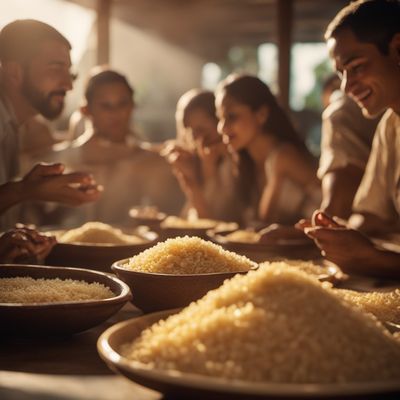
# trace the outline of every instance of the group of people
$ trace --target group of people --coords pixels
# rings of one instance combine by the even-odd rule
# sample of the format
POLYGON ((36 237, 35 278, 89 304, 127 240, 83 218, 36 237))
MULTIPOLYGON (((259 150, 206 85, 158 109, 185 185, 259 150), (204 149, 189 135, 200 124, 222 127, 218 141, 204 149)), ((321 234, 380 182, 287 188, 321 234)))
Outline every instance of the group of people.
MULTIPOLYGON (((160 145, 140 142, 129 128, 134 107, 134 91, 124 76, 108 68, 97 68, 89 78, 85 92, 85 103, 80 111, 92 123, 81 135, 67 142, 59 144, 43 158, 53 163, 37 165, 21 179, 14 180, 18 173, 18 128, 38 112, 47 118, 56 118, 62 110, 65 94, 73 87, 68 41, 52 27, 37 21, 27 20, 16 21, 4 27, 0 34, 1 87, 0 110, 0 219, 3 230, 16 220, 17 204, 27 201, 50 201, 70 205, 84 205, 84 218, 120 223, 132 204, 155 204, 165 212, 237 222, 245 226, 262 227, 266 239, 286 236, 307 235, 313 239, 325 257, 351 272, 387 277, 400 277, 400 254, 379 247, 370 237, 399 233, 400 191, 400 6, 399 0, 358 0, 341 10, 328 27, 325 35, 331 58, 340 80, 340 89, 331 94, 323 115, 321 157, 319 161, 310 153, 287 114, 280 106, 268 86, 257 77, 244 74, 232 74, 219 83, 215 92, 192 88, 179 99, 176 110, 177 138, 160 145), (89 170, 91 174, 76 171, 89 170)), ((55 242, 28 227, 22 226, 10 230, 0 238, 0 259, 8 261, 27 254, 45 256, 55 242)), ((337 86, 334 79, 326 84, 327 91, 337 86)))

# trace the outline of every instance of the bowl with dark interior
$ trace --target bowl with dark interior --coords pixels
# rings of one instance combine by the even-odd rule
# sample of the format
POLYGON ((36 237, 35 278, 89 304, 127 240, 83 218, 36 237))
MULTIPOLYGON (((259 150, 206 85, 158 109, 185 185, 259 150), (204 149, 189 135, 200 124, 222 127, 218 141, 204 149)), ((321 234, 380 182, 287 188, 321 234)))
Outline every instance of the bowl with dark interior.
POLYGON ((86 330, 103 322, 113 315, 127 302, 132 298, 129 287, 119 279, 108 274, 91 270, 75 268, 7 264, 0 266, 0 333, 27 334, 51 334, 68 335, 86 330), (15 288, 23 283, 24 287, 24 292, 15 288))

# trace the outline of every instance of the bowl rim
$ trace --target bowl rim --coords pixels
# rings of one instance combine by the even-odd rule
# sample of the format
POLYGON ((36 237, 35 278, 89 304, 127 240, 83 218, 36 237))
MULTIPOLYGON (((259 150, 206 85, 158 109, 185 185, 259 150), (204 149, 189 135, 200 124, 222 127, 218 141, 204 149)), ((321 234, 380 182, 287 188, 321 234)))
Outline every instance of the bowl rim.
POLYGON ((142 320, 152 318, 152 322, 147 323, 135 338, 139 337, 143 331, 159 321, 173 315, 182 310, 181 308, 160 311, 129 319, 115 324, 106 329, 98 338, 96 346, 100 356, 109 366, 113 365, 113 369, 124 375, 123 370, 145 379, 156 380, 161 383, 195 390, 205 388, 220 393, 256 396, 288 396, 301 399, 305 397, 320 399, 325 397, 347 395, 345 396, 381 393, 381 391, 400 390, 400 384, 398 380, 363 382, 333 383, 323 383, 251 382, 240 380, 230 380, 223 378, 205 376, 193 373, 187 373, 175 370, 165 370, 155 369, 141 362, 129 359, 121 355, 121 353, 113 348, 109 342, 112 335, 119 330, 135 324, 142 320))
MULTIPOLYGON (((79 242, 62 242, 57 240, 56 246, 68 247, 77 248, 77 247, 82 248, 94 247, 97 248, 117 249, 139 248, 143 246, 153 245, 158 241, 159 237, 158 233, 152 230, 149 230, 145 232, 140 232, 126 233, 130 230, 135 231, 135 228, 125 227, 121 227, 117 225, 110 225, 119 229, 125 234, 138 236, 142 239, 147 241, 140 243, 115 244, 109 243, 101 243, 79 242), (147 237, 146 235, 152 235, 147 237)), ((55 237, 57 234, 64 233, 70 229, 53 229, 55 230, 43 231, 45 233, 51 234, 55 237)))
POLYGON ((203 276, 201 277, 212 276, 217 276, 226 275, 230 276, 241 273, 246 273, 250 271, 256 270, 259 268, 259 264, 249 260, 254 264, 249 270, 245 271, 235 271, 213 272, 206 273, 184 274, 174 274, 151 272, 147 272, 131 270, 123 267, 122 264, 130 260, 130 258, 126 258, 119 260, 115 261, 111 266, 112 271, 116 272, 116 273, 121 271, 124 273, 126 272, 133 275, 145 276, 164 277, 170 277, 174 278, 179 277, 196 277, 203 276))
MULTIPOLYGON (((121 290, 120 294, 104 299, 72 301, 66 302, 61 301, 57 302, 31 303, 6 303, 0 302, 0 308, 17 308, 34 309, 55 308, 82 307, 86 307, 102 305, 117 304, 128 301, 132 299, 132 294, 129 286, 119 278, 114 276, 111 274, 99 271, 74 267, 50 266, 23 264, 4 264, 0 266, 0 279, 4 277, 1 276, 1 270, 5 268, 18 268, 18 267, 35 270, 54 271, 60 270, 74 273, 77 272, 81 272, 88 275, 99 276, 115 283, 121 290)), ((97 281, 88 282, 83 278, 78 279, 73 277, 63 278, 58 279, 68 279, 84 281, 87 283, 93 283, 97 281)), ((42 278, 33 278, 36 279, 55 279, 58 277, 44 277, 42 278)), ((111 287, 104 283, 102 284, 107 287, 112 291, 111 287)), ((31 277, 28 273, 25 277, 31 277)))

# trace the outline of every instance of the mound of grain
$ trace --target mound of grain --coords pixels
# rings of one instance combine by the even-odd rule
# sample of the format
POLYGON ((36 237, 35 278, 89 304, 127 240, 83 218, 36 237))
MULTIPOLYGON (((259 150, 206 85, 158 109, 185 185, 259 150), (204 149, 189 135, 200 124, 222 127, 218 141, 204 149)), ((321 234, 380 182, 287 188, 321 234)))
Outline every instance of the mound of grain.
POLYGON ((173 216, 168 216, 161 224, 161 228, 176 228, 181 229, 187 228, 209 229, 214 227, 217 225, 218 221, 213 220, 209 219, 201 219, 197 218, 185 219, 179 217, 173 216))
POLYGON ((80 243, 103 244, 125 245, 130 244, 140 244, 145 242, 144 239, 136 235, 128 235, 124 233, 119 229, 113 227, 107 224, 99 222, 88 222, 78 228, 69 230, 61 235, 58 240, 63 243, 80 243))
POLYGON ((259 233, 257 232, 246 230, 237 230, 235 231, 230 233, 226 235, 225 234, 225 239, 229 240, 228 241, 244 243, 258 243, 261 237, 259 233))
POLYGON ((144 363, 150 368, 188 372, 214 377, 222 377, 234 380, 298 383, 327 383, 387 380, 400 378, 400 343, 386 331, 376 319, 338 298, 330 288, 304 273, 293 268, 264 268, 236 276, 177 314, 146 329, 137 340, 124 346, 121 350, 125 357, 144 363))
POLYGON ((281 261, 268 262, 264 262, 259 265, 272 268, 283 267, 291 267, 304 272, 308 274, 313 276, 318 277, 322 275, 331 275, 331 270, 329 266, 323 265, 318 265, 311 261, 298 260, 290 259, 286 259, 281 261))
POLYGON ((97 300, 115 297, 114 293, 107 287, 97 282, 91 283, 69 279, 34 279, 30 277, 15 277, 11 278, 0 278, 0 303, 42 303, 65 302, 71 302, 93 300, 97 300))
POLYGON ((245 257, 225 250, 220 246, 196 237, 190 237, 186 236, 166 240, 156 245, 129 259, 128 263, 124 265, 125 268, 143 272, 170 274, 195 274, 221 272, 236 272, 247 271, 251 268, 257 265, 245 257))
POLYGON ((376 316, 380 321, 387 321, 400 324, 400 289, 396 289, 388 292, 358 292, 350 290, 340 289, 334 289, 335 293, 346 301, 360 308, 366 312, 368 312, 376 316))

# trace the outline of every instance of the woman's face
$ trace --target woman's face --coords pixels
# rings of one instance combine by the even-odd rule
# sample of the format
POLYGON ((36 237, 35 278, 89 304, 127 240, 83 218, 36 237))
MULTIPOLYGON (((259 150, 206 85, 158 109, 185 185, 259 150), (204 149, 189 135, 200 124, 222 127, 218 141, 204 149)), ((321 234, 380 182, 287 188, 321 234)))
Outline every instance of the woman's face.
POLYGON ((213 118, 205 111, 199 108, 200 109, 194 109, 187 114, 185 122, 185 134, 188 138, 190 142, 193 142, 195 148, 197 149, 200 147, 210 147, 216 144, 221 143, 221 138, 218 133, 217 126, 217 120, 213 118))
POLYGON ((219 119, 218 128, 219 133, 223 136, 224 143, 230 145, 234 151, 238 151, 247 148, 258 134, 262 134, 265 121, 262 110, 254 111, 247 105, 239 102, 225 93, 222 93, 216 96, 216 107, 218 119, 219 119))

